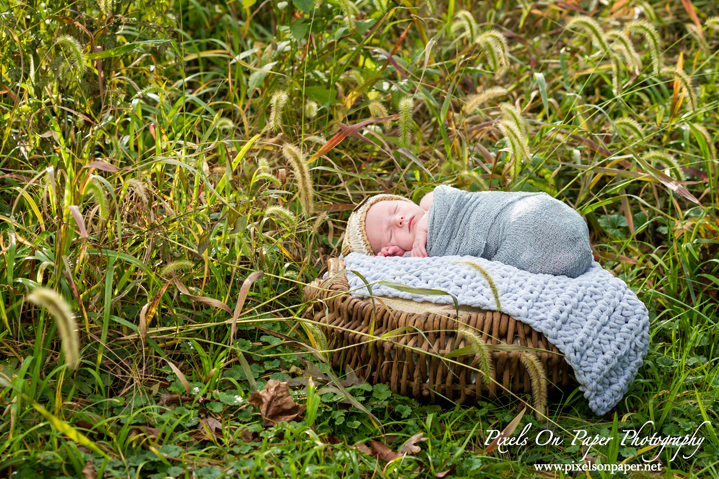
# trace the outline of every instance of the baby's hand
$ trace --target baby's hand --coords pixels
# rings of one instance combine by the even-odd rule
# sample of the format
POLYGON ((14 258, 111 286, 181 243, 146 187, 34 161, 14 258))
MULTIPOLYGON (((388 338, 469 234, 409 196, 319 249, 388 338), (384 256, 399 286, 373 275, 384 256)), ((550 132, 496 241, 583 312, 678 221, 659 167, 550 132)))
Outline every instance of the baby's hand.
POLYGON ((412 257, 428 257, 426 250, 426 246, 428 234, 428 215, 425 215, 419 222, 416 227, 415 237, 411 254, 412 257))
POLYGON ((381 257, 394 256, 403 256, 406 252, 398 246, 386 246, 376 255, 381 257))

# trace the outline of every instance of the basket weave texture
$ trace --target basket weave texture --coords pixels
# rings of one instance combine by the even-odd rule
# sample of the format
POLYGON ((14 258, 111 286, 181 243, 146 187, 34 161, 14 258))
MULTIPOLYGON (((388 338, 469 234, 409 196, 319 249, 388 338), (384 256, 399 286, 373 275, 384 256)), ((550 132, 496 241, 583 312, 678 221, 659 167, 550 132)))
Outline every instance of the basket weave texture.
POLYGON ((317 279, 304 288, 304 301, 317 300, 304 312, 304 317, 320 323, 332 353, 331 366, 338 369, 348 366, 371 384, 384 383, 395 393, 413 397, 424 402, 448 400, 458 403, 470 403, 484 397, 492 398, 505 393, 532 393, 530 376, 520 360, 520 354, 535 355, 543 365, 546 375, 548 390, 567 385, 569 380, 569 368, 562 354, 541 333, 505 314, 473 308, 461 308, 458 322, 455 309, 427 302, 399 309, 397 301, 387 298, 359 298, 351 296, 346 276, 340 272, 344 267, 344 261, 334 258, 328 261, 328 279, 317 279), (473 330, 490 348, 492 371, 489 387, 482 378, 479 355, 469 354, 448 360, 442 359, 446 354, 468 345, 465 337, 456 333, 461 323, 461 328, 473 330), (496 345, 516 345, 534 350, 497 350, 496 345), (378 337, 399 329, 399 333, 388 335, 387 339, 371 341, 371 336, 378 337), (374 332, 369 335, 374 316, 374 332))

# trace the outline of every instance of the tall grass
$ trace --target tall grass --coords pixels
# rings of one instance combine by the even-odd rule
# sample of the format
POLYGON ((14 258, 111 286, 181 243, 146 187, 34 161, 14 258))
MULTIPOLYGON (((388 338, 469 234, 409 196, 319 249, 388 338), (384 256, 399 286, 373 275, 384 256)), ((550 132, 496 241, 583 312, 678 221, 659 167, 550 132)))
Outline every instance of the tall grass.
MULTIPOLYGON (((327 258, 338 255, 347 212, 366 195, 385 191, 414 197, 443 183, 471 190, 544 191, 574 206, 588 221, 596 259, 626 282, 650 308, 652 346, 635 383, 615 411, 626 429, 652 420, 663 435, 684 435, 706 419, 717 425, 719 238, 716 141, 718 122, 716 5, 693 1, 704 35, 683 26, 693 21, 681 2, 631 1, 616 7, 595 2, 591 15, 578 16, 573 8, 537 8, 525 2, 246 2, 178 2, 91 2, 12 5, 13 13, 0 16, 0 257, 0 475, 79 476, 88 465, 110 477, 180 477, 193 467, 199 477, 214 477, 214 470, 280 477, 292 470, 314 475, 371 477, 378 461, 351 449, 352 444, 381 434, 370 418, 379 417, 386 433, 411 436, 421 430, 429 440, 418 455, 396 465, 401 475, 419 468, 437 473, 456 467, 456 474, 532 474, 532 463, 577 460, 574 449, 532 447, 503 456, 482 453, 486 430, 515 418, 521 398, 485 402, 474 408, 439 409, 357 386, 348 388, 354 404, 339 389, 311 390, 312 418, 264 431, 245 398, 272 378, 289 380, 312 358, 327 375, 319 340, 296 323, 303 306, 301 288, 320 273, 327 258), (53 290, 71 309, 72 334, 30 301, 42 288, 53 290), (79 354, 71 355, 74 332, 79 354)), ((537 406, 560 431, 583 427, 597 434, 620 434, 610 418, 596 418, 576 390, 537 406)), ((699 453, 688 459, 659 455, 667 470, 716 478, 718 444, 714 425, 699 453)), ((606 462, 637 461, 637 449, 600 447, 590 453, 606 462)), ((532 387, 542 390, 541 371, 532 387)))

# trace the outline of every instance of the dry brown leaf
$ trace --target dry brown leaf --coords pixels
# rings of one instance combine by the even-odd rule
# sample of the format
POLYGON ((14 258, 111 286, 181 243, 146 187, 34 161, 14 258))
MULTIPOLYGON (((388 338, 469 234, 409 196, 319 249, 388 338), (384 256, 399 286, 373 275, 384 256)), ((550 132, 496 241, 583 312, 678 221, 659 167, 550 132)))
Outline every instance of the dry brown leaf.
MULTIPOLYGON (((399 119, 399 115, 394 115, 380 118, 375 118, 362 121, 353 125, 346 126, 326 142, 307 162, 310 163, 324 155, 325 155, 352 133, 367 125, 399 119)), ((387 58, 391 60, 391 56, 387 58)), ((396 70, 400 71, 400 67, 396 70)))
MULTIPOLYGON (((303 373, 303 376, 307 377, 323 382, 327 384, 331 384, 333 380, 323 373, 315 363, 308 361, 304 361, 306 367, 303 373)), ((346 379, 339 379, 339 383, 345 388, 362 384, 367 381, 359 379, 352 369, 348 367, 346 370, 346 379)))
POLYGON ((250 289, 252 283, 263 276, 263 271, 255 271, 248 276, 243 283, 238 297, 238 301, 236 305, 232 319, 231 327, 230 344, 233 343, 237 327, 237 321, 240 315, 250 289))
POLYGON ((86 462, 86 463, 81 472, 83 477, 83 479, 97 479, 97 473, 93 463, 91 459, 90 461, 86 462))
POLYGON ((243 429, 240 435, 240 439, 244 442, 261 442, 261 440, 258 432, 254 431, 251 431, 247 428, 243 428, 243 429))
POLYGON ((159 438, 160 429, 147 426, 138 426, 132 428, 128 434, 128 438, 134 439, 133 438, 141 436, 145 436, 146 438, 155 440, 159 438))
POLYGON ((213 298, 200 296, 197 296, 190 294, 186 287, 173 274, 173 281, 175 285, 182 294, 188 297, 188 299, 206 304, 223 310, 232 315, 232 310, 223 302, 213 298))
POLYGON ((316 364, 310 361, 304 361, 305 369, 303 373, 303 376, 311 378, 327 383, 331 382, 330 378, 322 372, 316 364))
MULTIPOLYGON (((622 196, 621 203, 625 218, 627 221, 630 232, 633 236, 635 234, 635 230, 632 213, 627 196, 622 196)), ((622 190, 621 194, 625 194, 625 190, 622 190)))
POLYGON ((421 432, 414 435, 407 440, 402 446, 399 450, 399 454, 415 454, 421 451, 421 448, 416 444, 419 442, 427 441, 427 438, 423 437, 423 433, 421 432))
POLYGON ((68 209, 70 210, 73 217, 78 227, 80 235, 87 240, 88 235, 84 219, 77 205, 67 205, 68 209))
POLYGON ((211 439, 211 436, 222 437, 222 425, 220 421, 215 418, 210 416, 206 418, 199 420, 198 429, 209 439, 211 439))
MULTIPOLYGON (((122 170, 114 165, 108 163, 104 161, 94 161, 84 166, 83 169, 88 168, 95 168, 102 171, 109 172, 117 172, 122 170)), ((54 133, 56 132, 51 132, 54 133)))
POLYGON ((449 476, 455 471, 456 467, 456 465, 452 465, 452 467, 448 470, 441 472, 439 472, 435 473, 435 477, 439 479, 441 479, 445 478, 449 476))
POLYGON ((359 450, 359 451, 371 456, 373 455, 372 452, 369 447, 368 447, 363 443, 358 442, 354 445, 355 449, 359 450))
POLYGON ((146 314, 149 306, 149 302, 141 308, 139 322, 139 330, 143 345, 146 341, 147 337, 147 329, 146 314))
POLYGON ((149 392, 151 396, 156 396, 159 392, 160 386, 161 388, 161 384, 160 382, 156 382, 151 388, 150 386, 149 392))
POLYGON ((492 442, 484 451, 485 454, 489 453, 493 451, 499 447, 499 443, 504 440, 510 437, 518 425, 526 411, 526 405, 520 412, 496 438, 492 442))
POLYGON ((213 417, 209 416, 205 420, 201 420, 200 422, 204 422, 213 433, 221 432, 222 430, 222 426, 221 422, 217 419, 213 417))
POLYGON ((393 451, 387 446, 377 441, 371 440, 370 443, 372 453, 372 457, 373 456, 385 461, 391 461, 403 457, 403 454, 398 453, 393 451))
POLYGON ((346 378, 340 381, 343 386, 346 387, 354 386, 363 384, 365 381, 359 378, 354 371, 347 365, 345 369, 346 374, 346 378))
POLYGON ((178 367, 174 365, 171 361, 167 360, 166 361, 172 370, 176 375, 183 386, 189 396, 191 388, 189 383, 183 373, 179 369, 178 367))
POLYGON ((298 405, 294 400, 290 394, 287 383, 271 379, 262 391, 252 393, 248 399, 249 403, 259 407, 263 422, 264 427, 272 426, 282 421, 289 422, 295 420, 305 409, 305 405, 298 405))

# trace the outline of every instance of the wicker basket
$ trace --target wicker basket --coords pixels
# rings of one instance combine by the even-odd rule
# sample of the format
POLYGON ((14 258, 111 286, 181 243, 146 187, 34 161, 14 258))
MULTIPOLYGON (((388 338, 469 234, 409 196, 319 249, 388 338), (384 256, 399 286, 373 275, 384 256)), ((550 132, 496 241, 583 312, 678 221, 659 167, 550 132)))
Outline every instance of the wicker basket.
POLYGON ((331 363, 334 368, 350 367, 362 378, 373 384, 381 382, 389 386, 393 392, 430 402, 445 399, 458 403, 463 403, 507 393, 532 393, 530 376, 520 360, 520 354, 533 354, 540 360, 546 372, 548 390, 568 384, 569 368, 562 354, 541 334, 527 325, 504 314, 467 307, 460 307, 459 321, 474 329, 488 345, 518 345, 536 349, 517 351, 491 350, 492 380, 489 386, 478 376, 479 360, 477 354, 455 357, 453 362, 442 359, 449 352, 465 346, 465 339, 457 334, 456 309, 452 306, 376 297, 374 302, 368 298, 357 298, 348 293, 349 287, 345 275, 336 273, 344 268, 344 261, 334 258, 328 261, 328 273, 326 281, 318 278, 305 288, 304 301, 317 300, 306 311, 304 316, 322 324, 330 349, 338 349, 332 354, 331 363), (396 336, 370 343, 368 335, 374 314, 375 321, 374 336, 378 337, 396 329, 409 326, 424 334, 406 329, 396 336))

